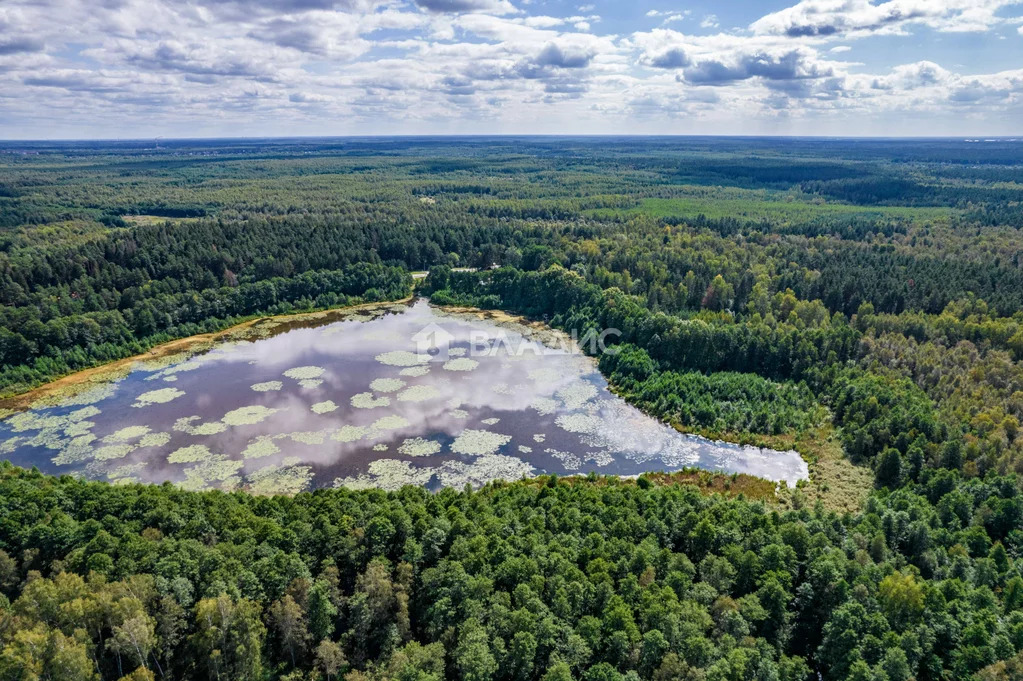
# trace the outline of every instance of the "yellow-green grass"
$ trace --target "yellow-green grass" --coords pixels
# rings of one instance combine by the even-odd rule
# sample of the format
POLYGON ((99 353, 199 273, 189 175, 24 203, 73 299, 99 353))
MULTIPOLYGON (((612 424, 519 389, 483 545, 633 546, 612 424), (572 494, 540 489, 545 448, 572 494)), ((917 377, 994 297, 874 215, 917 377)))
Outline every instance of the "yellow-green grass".
POLYGON ((123 220, 130 224, 146 226, 151 225, 160 225, 166 222, 179 223, 188 223, 197 221, 201 218, 195 217, 170 217, 142 214, 144 215, 126 215, 122 216, 123 220))
POLYGON ((946 218, 952 214, 952 209, 940 207, 863 206, 782 198, 786 195, 760 192, 749 192, 750 196, 732 197, 697 196, 674 198, 642 198, 635 207, 616 209, 597 209, 582 211, 588 216, 605 219, 641 215, 656 218, 694 218, 700 215, 710 219, 716 219, 728 217, 755 221, 768 220, 775 223, 802 222, 825 216, 872 216, 892 218, 927 220, 946 218))

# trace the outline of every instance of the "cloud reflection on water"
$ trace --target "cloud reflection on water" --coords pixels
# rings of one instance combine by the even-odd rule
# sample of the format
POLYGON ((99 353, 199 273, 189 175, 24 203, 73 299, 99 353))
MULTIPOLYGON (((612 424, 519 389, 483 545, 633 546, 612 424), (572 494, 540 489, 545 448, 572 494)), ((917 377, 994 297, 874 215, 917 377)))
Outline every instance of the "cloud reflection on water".
MULTIPOLYGON (((750 473, 791 484, 807 476, 807 466, 795 452, 775 452, 719 443, 681 434, 634 409, 609 392, 592 359, 536 343, 536 330, 462 315, 445 314, 420 301, 396 313, 388 312, 309 327, 284 328, 276 335, 230 344, 198 357, 162 368, 140 367, 117 383, 114 393, 99 401, 89 429, 98 439, 127 426, 148 426, 151 433, 166 433, 167 442, 157 446, 137 448, 112 461, 95 461, 95 449, 76 443, 73 457, 53 453, 70 447, 71 427, 56 427, 71 406, 40 410, 37 433, 50 449, 17 441, 7 447, 9 458, 19 465, 37 465, 48 473, 74 472, 94 477, 183 482, 193 486, 249 487, 262 491, 294 491, 297 485, 328 486, 338 479, 391 487, 409 480, 439 484, 479 484, 495 477, 548 472, 634 475, 647 470, 671 470, 694 465, 716 470, 750 473), (385 352, 421 353, 417 335, 426 328, 448 339, 453 352, 441 352, 429 361, 422 376, 376 359, 385 352), (140 409, 122 408, 153 388, 152 379, 174 375, 179 398, 140 409), (210 450, 210 459, 188 465, 167 463, 167 456, 179 448, 202 444, 210 450), (437 440, 441 451, 424 456, 403 455, 398 446, 412 437, 437 440), (261 406, 274 411, 251 423, 229 423, 238 409, 261 406), (387 406, 353 407, 351 396, 362 393, 391 398, 387 406), (367 430, 365 437, 344 443, 330 438, 343 426, 367 430), (466 432, 482 431, 475 446, 452 449, 452 443, 466 432), (264 455, 244 459, 242 452, 261 438, 274 444, 255 450, 264 455), (480 337, 502 340, 496 352, 479 353, 480 337), (178 419, 198 416, 190 429, 173 428, 178 419), (281 390, 258 391, 251 386, 281 381, 281 390), (330 400, 339 408, 318 413, 311 406, 330 400), (373 425, 391 420, 405 425, 374 431, 373 425), (194 427, 222 420, 228 427, 211 426, 197 433, 194 427)), ((0 442, 22 434, 1 423, 0 442)))

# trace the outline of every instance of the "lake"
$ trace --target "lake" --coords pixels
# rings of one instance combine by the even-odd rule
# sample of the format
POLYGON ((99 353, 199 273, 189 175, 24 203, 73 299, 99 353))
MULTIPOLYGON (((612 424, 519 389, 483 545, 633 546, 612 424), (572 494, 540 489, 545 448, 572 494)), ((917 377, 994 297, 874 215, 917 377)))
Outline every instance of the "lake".
POLYGON ((296 321, 266 320, 201 353, 136 363, 125 375, 63 398, 44 401, 0 421, 0 457, 53 474, 69 473, 114 482, 173 482, 189 489, 242 489, 270 495, 331 486, 396 488, 409 483, 429 488, 479 486, 493 479, 512 480, 545 473, 633 475, 691 467, 754 475, 792 485, 808 477, 807 466, 798 454, 723 443, 681 433, 639 411, 611 393, 596 364, 563 335, 543 326, 473 311, 446 311, 419 300, 339 312, 296 321))

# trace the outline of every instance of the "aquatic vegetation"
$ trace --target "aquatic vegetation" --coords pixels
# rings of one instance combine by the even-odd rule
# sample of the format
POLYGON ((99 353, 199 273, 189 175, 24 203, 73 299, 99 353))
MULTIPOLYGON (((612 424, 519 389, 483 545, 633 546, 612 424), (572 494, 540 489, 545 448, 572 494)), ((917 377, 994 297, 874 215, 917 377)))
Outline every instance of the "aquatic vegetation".
MULTIPOLYGON (((557 423, 557 440, 546 455, 552 470, 584 470, 620 464, 630 472, 639 464, 649 469, 691 464, 701 458, 717 469, 756 465, 769 471, 760 452, 716 448, 707 454, 672 429, 639 415, 619 399, 602 399, 601 379, 580 379, 595 366, 590 358, 529 353, 508 355, 519 338, 512 332, 509 343, 495 342, 488 359, 473 356, 465 346, 437 358, 400 349, 408 343, 409 322, 392 317, 378 329, 347 326, 358 363, 336 375, 353 379, 326 392, 322 387, 334 364, 297 366, 272 376, 277 379, 254 384, 264 362, 246 356, 225 362, 226 354, 215 350, 199 358, 176 358, 150 373, 131 375, 119 387, 127 404, 141 391, 137 404, 159 404, 189 395, 162 411, 152 424, 123 417, 123 410, 76 403, 63 415, 47 408, 11 414, 0 425, 0 453, 22 464, 41 460, 67 473, 102 479, 184 480, 184 487, 234 489, 242 486, 266 493, 298 490, 318 483, 307 459, 343 449, 357 468, 344 468, 354 484, 378 484, 365 466, 392 453, 420 466, 378 467, 392 486, 403 481, 449 485, 480 484, 494 477, 518 477, 535 471, 515 456, 533 458, 548 445, 530 422, 557 423), (277 467, 306 466, 298 483, 273 482, 292 473, 266 471, 260 478, 241 479, 241 471, 271 457, 277 467), (263 394, 251 401, 263 404, 236 407, 238 378, 242 387, 263 394), (138 387, 151 378, 178 378, 178 383, 148 392, 138 387), (303 387, 323 390, 322 396, 304 397, 303 387), (239 437, 231 427, 251 427, 254 432, 239 437), (366 422, 356 410, 379 409, 366 422), (524 419, 500 417, 525 408, 524 419), (296 453, 300 458, 286 464, 277 460, 296 453), (444 467, 447 453, 462 459, 444 467), (277 412, 298 404, 288 416, 277 412)), ((287 362, 288 342, 274 339, 271 351, 252 355, 287 362)), ((494 324, 473 314, 465 315, 477 329, 494 324)), ((347 352, 348 346, 328 342, 330 354, 347 352)), ((294 365, 317 361, 303 351, 294 365)), ((516 332, 522 327, 502 322, 499 326, 516 332)), ((241 337, 268 336, 242 331, 241 337)), ((413 307, 412 319, 425 308, 413 307)))
POLYGON ((111 469, 105 474, 111 481, 117 481, 120 479, 129 478, 133 481, 136 481, 135 475, 145 469, 146 465, 145 461, 140 463, 126 464, 111 469))
POLYGON ((40 409, 58 406, 92 405, 111 397, 117 392, 117 385, 113 382, 103 382, 90 384, 73 384, 62 387, 47 394, 29 405, 31 409, 40 409))
POLYGON ((578 456, 572 453, 557 450, 555 449, 549 448, 544 450, 547 454, 560 461, 565 470, 575 471, 580 469, 582 462, 578 456))
POLYGON ((280 391, 283 387, 283 382, 275 380, 252 384, 249 389, 258 392, 280 391))
POLYGON ((161 404, 169 402, 184 395, 184 392, 174 387, 169 387, 145 392, 137 397, 133 407, 143 407, 155 404, 161 404))
POLYGON ((97 448, 93 451, 93 458, 100 461, 122 458, 136 449, 136 445, 126 444, 118 444, 114 445, 109 445, 97 448))
POLYGON ((210 489, 210 485, 201 475, 195 474, 187 474, 184 481, 177 483, 178 487, 186 491, 205 491, 210 489))
POLYGON ((555 422, 561 429, 574 433, 593 433, 599 430, 601 426, 601 420, 595 415, 583 412, 584 413, 577 413, 563 414, 556 417, 555 422))
POLYGON ((301 381, 301 380, 316 379, 320 378, 325 372, 324 368, 316 366, 301 366, 286 370, 283 374, 286 377, 301 381))
POLYGON ((332 412, 340 408, 332 400, 314 403, 311 407, 312 411, 317 414, 324 414, 332 412))
POLYGON ((584 455, 584 460, 593 464, 598 467, 604 467, 614 463, 615 459, 612 453, 608 451, 599 451, 597 452, 591 452, 584 455))
POLYGON ((559 407, 559 403, 553 399, 544 397, 540 397, 533 400, 530 404, 530 408, 542 415, 548 415, 556 413, 559 407))
POLYGON ((475 369, 479 366, 479 361, 469 358, 462 357, 447 361, 443 364, 443 369, 450 371, 471 371, 475 369))
POLYGON ((25 442, 26 445, 32 447, 40 447, 55 450, 61 450, 68 442, 67 438, 61 436, 60 431, 53 429, 48 429, 40 432, 25 442))
POLYGON ((398 452, 407 456, 428 456, 439 453, 443 447, 440 442, 419 437, 405 439, 397 449, 398 452))
POLYGON ((406 385, 405 381, 399 379, 386 377, 373 380, 369 385, 370 389, 376 392, 394 392, 401 389, 406 385))
POLYGON ((241 454, 244 459, 250 459, 261 458, 273 455, 279 453, 280 449, 274 442, 271 436, 262 435, 250 440, 241 454))
POLYGON ((580 377, 584 377, 598 373, 597 363, 595 359, 582 354, 577 353, 572 355, 565 360, 568 364, 570 370, 580 377))
POLYGON ((211 482, 221 482, 218 486, 225 491, 235 489, 239 486, 241 481, 236 474, 244 466, 243 462, 229 459, 223 455, 215 454, 201 461, 196 465, 185 468, 185 480, 179 485, 185 490, 196 490, 209 489, 211 482))
POLYGON ((589 400, 597 396, 598 392, 597 388, 594 384, 582 380, 578 380, 558 390, 555 396, 564 403, 565 408, 570 410, 582 408, 589 400))
POLYGON ((297 431, 276 436, 276 439, 286 438, 298 443, 310 445, 322 444, 326 438, 326 433, 323 431, 297 431))
POLYGON ((246 490, 254 494, 265 495, 294 495, 307 489, 313 477, 312 467, 302 465, 295 465, 287 459, 279 466, 270 465, 260 469, 246 476, 244 484, 246 490))
POLYGON ((131 440, 140 438, 149 433, 150 429, 149 426, 141 425, 135 425, 122 428, 104 437, 102 441, 105 443, 115 443, 126 442, 131 440))
POLYGON ((212 422, 202 423, 198 425, 191 425, 196 421, 200 420, 201 416, 189 416, 177 419, 172 427, 173 431, 188 433, 186 434, 205 436, 217 434, 226 431, 228 427, 224 422, 212 422))
POLYGON ((65 418, 72 423, 77 423, 101 414, 101 410, 99 408, 89 405, 68 413, 65 418))
POLYGON ((368 489, 376 487, 389 491, 395 491, 406 485, 421 486, 426 485, 435 474, 434 469, 428 467, 422 468, 414 466, 408 462, 394 459, 381 459, 371 462, 368 466, 368 472, 354 477, 339 478, 334 481, 334 487, 345 487, 351 489, 368 489))
POLYGON ((430 400, 439 397, 440 393, 437 388, 431 385, 414 385, 398 393, 397 400, 405 402, 420 402, 430 400))
POLYGON ((21 412, 10 417, 3 423, 14 432, 22 432, 30 430, 49 430, 60 429, 67 425, 70 421, 67 417, 55 416, 46 416, 33 412, 21 412))
POLYGON ((217 434, 225 431, 228 426, 222 422, 207 422, 194 427, 189 434, 204 436, 217 434))
POLYGON ((92 444, 96 439, 96 435, 89 434, 72 438, 52 461, 56 466, 69 465, 89 460, 93 458, 95 451, 92 444))
POLYGON ((171 429, 178 432, 188 432, 195 426, 191 425, 196 421, 200 421, 201 417, 196 415, 177 418, 171 429))
POLYGON ((556 384, 564 378, 565 374, 557 369, 550 367, 543 367, 528 371, 527 377, 540 385, 551 385, 556 384))
POLYGON ((230 411, 221 419, 224 423, 230 426, 236 426, 251 425, 259 423, 280 410, 259 405, 253 405, 239 408, 230 411))
POLYGON ((214 457, 202 462, 197 466, 193 466, 186 470, 186 475, 200 473, 205 478, 209 480, 217 480, 224 481, 239 471, 244 465, 242 461, 232 460, 222 455, 214 455, 214 457))
POLYGON ((369 409, 390 406, 390 398, 386 396, 375 398, 372 392, 365 392, 354 395, 350 398, 350 406, 361 409, 369 409))
POLYGON ((374 430, 393 430, 403 428, 408 426, 411 424, 405 418, 399 415, 389 415, 381 418, 374 422, 371 427, 374 430))
POLYGON ((412 367, 413 366, 426 363, 431 359, 429 355, 415 353, 402 350, 397 350, 379 354, 374 358, 380 363, 392 366, 412 367))
POLYGON ((166 445, 171 439, 171 434, 166 432, 157 432, 155 433, 149 433, 145 435, 139 440, 138 445, 139 448, 158 447, 166 445))
POLYGON ((358 441, 367 435, 369 431, 368 427, 349 425, 344 425, 331 435, 331 440, 345 443, 358 441))
POLYGON ((14 452, 17 447, 25 438, 20 436, 16 436, 2 441, 0 441, 0 455, 10 454, 10 453, 14 452))
POLYGON ((193 359, 189 361, 167 367, 158 374, 165 377, 169 376, 173 376, 180 373, 192 371, 200 369, 209 356, 201 358, 193 359))
POLYGON ((195 444, 177 449, 167 457, 167 463, 191 463, 208 460, 214 456, 206 445, 195 444))
POLYGON ((79 421, 70 424, 63 429, 64 436, 75 437, 89 433, 96 424, 94 421, 79 421))
POLYGON ((467 484, 473 487, 479 487, 493 480, 501 479, 512 481, 527 477, 534 477, 535 469, 528 463, 516 457, 491 454, 485 454, 469 463, 455 460, 445 462, 435 470, 441 485, 446 487, 461 488, 467 484))
POLYGON ((133 368, 142 371, 148 371, 155 372, 155 376, 159 376, 163 374, 162 370, 178 364, 187 362, 193 355, 194 350, 188 350, 171 353, 156 357, 148 357, 135 362, 133 368))
POLYGON ((217 344, 212 352, 205 356, 207 358, 215 358, 232 354, 242 347, 241 343, 237 340, 222 340, 217 344))
POLYGON ((511 440, 510 436, 483 430, 466 429, 459 434, 451 446, 451 450, 456 453, 472 456, 478 456, 494 453, 511 440))

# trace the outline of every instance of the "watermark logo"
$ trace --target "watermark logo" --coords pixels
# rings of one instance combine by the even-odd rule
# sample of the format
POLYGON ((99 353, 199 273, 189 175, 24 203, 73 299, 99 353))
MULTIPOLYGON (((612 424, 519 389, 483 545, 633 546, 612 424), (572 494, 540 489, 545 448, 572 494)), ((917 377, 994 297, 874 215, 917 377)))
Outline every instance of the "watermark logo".
POLYGON ((614 354, 618 352, 617 342, 622 334, 618 329, 612 328, 601 330, 591 329, 581 334, 574 329, 566 333, 552 333, 541 342, 516 333, 509 333, 503 329, 472 329, 467 336, 460 340, 441 325, 431 323, 415 334, 412 339, 416 346, 416 353, 436 361, 447 361, 451 355, 451 346, 457 342, 461 345, 467 342, 467 347, 458 352, 457 356, 482 357, 504 356, 584 354, 589 355, 614 354))
POLYGON ((455 339, 454 335, 438 324, 431 323, 415 334, 412 339, 416 345, 417 354, 431 356, 431 358, 443 361, 448 359, 450 346, 455 339))

